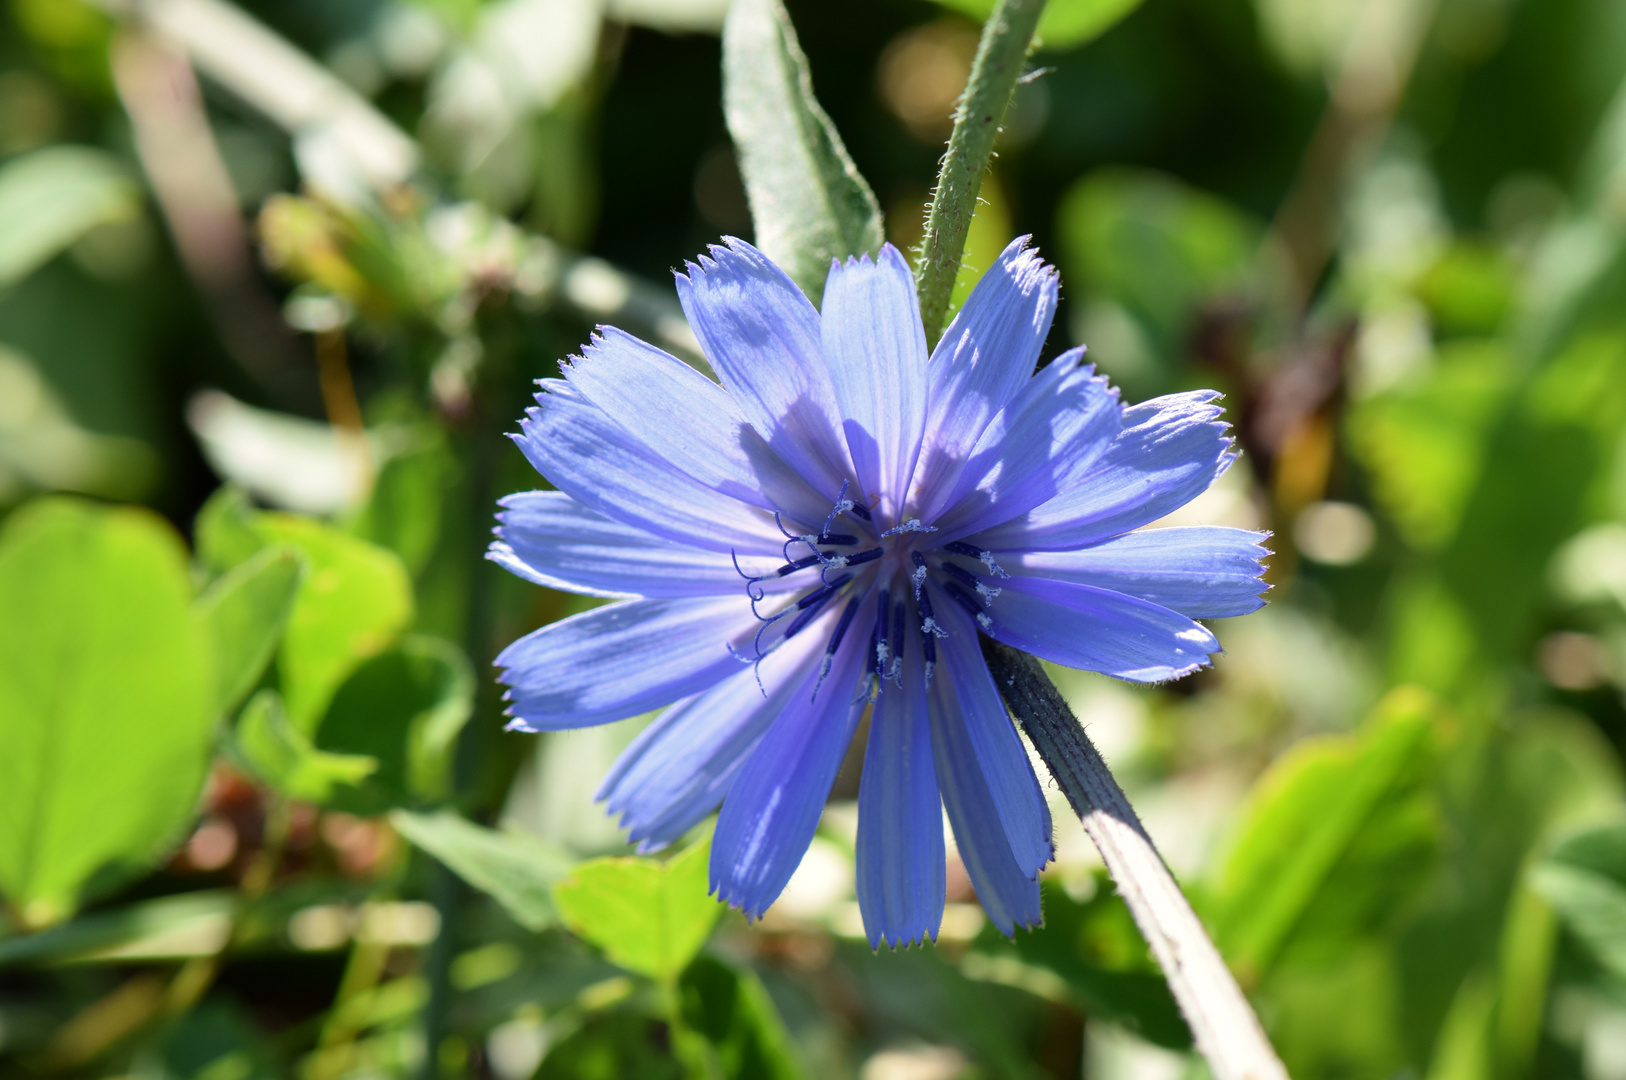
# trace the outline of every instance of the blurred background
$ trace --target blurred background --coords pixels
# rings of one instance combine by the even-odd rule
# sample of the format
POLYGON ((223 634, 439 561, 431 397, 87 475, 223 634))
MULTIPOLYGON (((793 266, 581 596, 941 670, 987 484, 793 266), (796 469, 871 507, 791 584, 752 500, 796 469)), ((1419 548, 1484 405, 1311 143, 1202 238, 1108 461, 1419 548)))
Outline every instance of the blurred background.
MULTIPOLYGON (((858 761, 849 760, 804 867, 759 926, 725 915, 696 959, 662 967, 527 883, 627 849, 592 792, 641 721, 542 737, 504 733, 489 661, 512 638, 594 603, 527 585, 481 559, 496 498, 540 483, 508 441, 538 379, 607 321, 694 358, 668 274, 722 234, 750 237, 751 221, 720 104, 720 0, 5 0, 0 12, 0 555, 14 581, 62 582, 36 608, 67 620, 73 661, 30 651, 43 623, 0 610, 7 664, 80 689, 95 737, 0 693, 0 884, 0 1075, 194 1078, 487 1077, 1177 1078, 1206 1076, 1146 947, 1053 785, 1059 852, 1045 879, 1046 926, 1007 942, 987 926, 951 850, 948 908, 937 947, 874 956, 864 942, 851 879, 858 761), (245 681, 212 699, 186 688, 229 666, 181 624, 287 572, 245 681)), ((1062 303, 1045 357, 1082 342, 1131 401, 1205 385, 1224 390, 1242 459, 1177 520, 1273 530, 1269 607, 1215 628, 1227 651, 1211 670, 1159 689, 1053 671, 1252 997, 1295 1078, 1626 1079, 1626 311, 1626 5, 1602 0, 1052 0, 1033 77, 1018 89, 973 228, 960 297, 1010 238, 1028 233, 1062 272, 1062 303)), ((789 0, 817 93, 882 204, 891 241, 912 246, 989 0, 789 0)), ((652 912, 674 867, 593 863, 650 873, 652 912)))

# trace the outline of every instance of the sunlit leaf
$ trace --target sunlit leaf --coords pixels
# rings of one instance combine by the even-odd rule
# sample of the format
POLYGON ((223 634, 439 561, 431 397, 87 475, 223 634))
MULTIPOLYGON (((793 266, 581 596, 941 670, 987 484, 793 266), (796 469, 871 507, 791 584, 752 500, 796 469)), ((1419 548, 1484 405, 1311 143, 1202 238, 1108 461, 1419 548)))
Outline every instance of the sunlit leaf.
POLYGON ((724 112, 736 148, 752 214, 756 244, 788 273, 816 303, 821 296, 832 258, 878 251, 884 239, 879 203, 849 156, 832 123, 814 97, 810 72, 782 0, 738 0, 730 6, 724 29, 724 112))
POLYGON ((146 511, 108 509, 54 498, 36 503, 10 518, 0 539, 0 721, 0 890, 31 924, 49 923, 71 912, 86 881, 99 870, 114 877, 157 860, 191 818, 209 760, 215 722, 215 679, 202 623, 193 615, 184 546, 168 525, 146 511))
POLYGON ((500 831, 479 826, 447 810, 428 815, 396 810, 390 820, 402 835, 450 868, 472 886, 495 898, 521 926, 536 932, 554 923, 553 887, 569 873, 575 861, 567 851, 519 829, 500 831))
POLYGON ((673 978, 686 966, 704 944, 724 907, 708 894, 708 866, 710 843, 708 838, 665 863, 642 857, 615 857, 595 859, 582 864, 554 888, 554 904, 568 929, 603 950, 607 958, 625 969, 661 980, 673 978))
POLYGON ((214 647, 218 710, 227 713, 251 691, 273 654, 287 622, 305 570, 298 551, 289 548, 269 548, 219 578, 198 599, 195 606, 214 647))
POLYGON ((7 162, 0 170, 0 290, 21 279, 100 224, 130 218, 140 207, 140 191, 127 169, 108 153, 87 147, 61 145, 42 149, 7 162))
POLYGON ((1439 847, 1438 813, 1421 784, 1432 761, 1436 703, 1420 689, 1402 687, 1390 693, 1356 736, 1328 736, 1303 740, 1275 762, 1253 791, 1234 845, 1220 872, 1214 916, 1217 941, 1231 963, 1261 976, 1289 949, 1302 956, 1346 950, 1384 923, 1425 883, 1439 847))
POLYGON ((396 555, 313 519, 282 513, 264 513, 253 508, 239 490, 223 487, 199 513, 196 529, 198 555, 217 572, 233 568, 269 545, 285 545, 298 550, 310 568, 299 589, 278 654, 278 669, 288 716, 301 731, 312 732, 339 686, 362 661, 383 651, 411 622, 413 606, 410 576, 396 555))
POLYGON ((363 755, 336 754, 316 749, 306 735, 289 722, 274 691, 264 690, 245 706, 236 726, 233 744, 236 753, 251 770, 275 790, 290 798, 322 803, 329 801, 341 786, 359 784, 378 769, 378 759, 363 755))

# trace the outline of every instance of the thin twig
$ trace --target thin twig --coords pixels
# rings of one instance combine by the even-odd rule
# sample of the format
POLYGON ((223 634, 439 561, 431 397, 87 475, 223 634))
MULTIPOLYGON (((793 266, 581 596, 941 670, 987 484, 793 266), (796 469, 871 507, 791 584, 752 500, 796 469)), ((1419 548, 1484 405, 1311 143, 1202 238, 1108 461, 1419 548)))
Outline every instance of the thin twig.
POLYGON ((980 188, 1004 114, 1026 60, 1027 51, 1046 0, 1000 0, 984 27, 967 85, 962 97, 928 214, 916 274, 923 321, 929 346, 935 344, 943 329, 980 188))
POLYGON ((1102 758, 1036 659, 984 637, 982 650, 1005 702, 1035 746, 1099 850, 1119 890, 1158 961, 1192 1031, 1196 1043, 1217 1080, 1287 1080, 1287 1072, 1269 1042, 1255 1014, 1102 758))

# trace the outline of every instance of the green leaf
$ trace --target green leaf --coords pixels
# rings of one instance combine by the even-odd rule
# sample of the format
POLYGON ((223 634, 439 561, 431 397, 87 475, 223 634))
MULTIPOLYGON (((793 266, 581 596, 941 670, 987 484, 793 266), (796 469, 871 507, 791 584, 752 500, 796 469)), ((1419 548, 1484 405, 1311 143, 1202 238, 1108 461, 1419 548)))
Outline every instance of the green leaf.
POLYGON ((1281 757, 1255 786, 1230 855, 1221 871, 1214 922, 1218 943, 1231 963, 1262 978, 1291 946, 1298 956, 1345 950, 1404 905, 1426 880, 1439 846, 1437 811, 1422 784, 1433 757, 1432 729, 1437 705, 1424 691, 1402 686, 1382 701, 1359 735, 1305 739, 1281 757))
POLYGON ((575 861, 567 851, 518 829, 499 831, 476 825, 449 811, 426 814, 398 811, 391 814, 391 822, 403 836, 457 873, 465 882, 495 898, 519 924, 532 931, 543 930, 555 921, 552 889, 569 873, 575 861))
POLYGON ((736 147, 754 224, 756 245, 788 273, 817 304, 833 259, 878 251, 885 240, 879 203, 849 156, 832 123, 814 97, 809 67, 781 0, 737 0, 729 9, 723 33, 724 109, 728 128, 736 147))
POLYGON ((402 639, 395 647, 363 662, 337 691, 315 734, 315 744, 326 750, 366 755, 379 761, 379 769, 358 787, 335 793, 334 806, 358 814, 373 815, 394 807, 441 798, 447 793, 452 745, 473 711, 474 675, 464 655, 448 642, 427 636, 413 635, 402 639))
POLYGON ((733 1080, 797 1080, 805 1075, 795 1056, 789 1036, 771 998, 755 973, 748 969, 731 967, 709 956, 699 956, 683 972, 679 983, 684 1021, 711 1044, 724 1077, 733 1080))
POLYGON ((65 963, 90 960, 122 959, 137 960, 211 954, 219 950, 229 934, 238 899, 228 890, 183 893, 89 914, 34 934, 0 940, 0 967, 65 963))
POLYGON ((590 1017, 582 1026, 548 1049, 533 1080, 606 1080, 635 1077, 639 1080, 682 1080, 686 1075, 685 1070, 663 1044, 669 1035, 658 1021, 626 1011, 619 1011, 590 1017))
POLYGON ((85 147, 63 145, 41 149, 0 166, 0 290, 15 283, 68 247, 96 225, 131 218, 140 210, 140 191, 127 170, 111 154, 85 147))
POLYGON ((709 837, 665 863, 642 857, 606 857, 585 862, 554 888, 554 903, 564 924, 574 933, 603 950, 608 959, 627 970, 659 980, 670 980, 683 970, 703 946, 724 907, 708 894, 708 865, 710 846, 709 837))
POLYGON ((195 608, 214 647, 217 682, 217 710, 224 714, 236 706, 252 689, 269 662, 286 625, 304 572, 303 560, 295 549, 271 547, 221 577, 196 601, 195 608))
POLYGON ((423 570, 439 541, 443 505, 457 466, 442 434, 428 428, 415 448, 390 456, 380 468, 369 498, 350 527, 357 536, 396 552, 415 575, 423 570))
POLYGON ((114 877, 157 861, 192 816, 210 758, 216 714, 214 677, 202 625, 194 616, 184 546, 167 524, 145 510, 110 510, 72 499, 39 500, 10 518, 0 539, 0 731, 0 890, 30 925, 50 923, 70 913, 88 879, 100 870, 114 877))
POLYGON ((412 622, 413 603, 410 577, 399 556, 308 517, 255 510, 241 491, 223 487, 200 512, 196 528, 198 553, 206 564, 221 572, 243 563, 267 546, 284 545, 297 549, 310 567, 299 589, 278 654, 279 678, 289 718, 303 731, 312 733, 340 684, 365 660, 380 653, 412 622))
MULTIPOLYGON (((1077 47, 1099 36, 1139 6, 1142 0, 1049 0, 1035 32, 1041 48, 1062 49, 1077 47)), ((983 21, 993 12, 996 0, 937 0, 941 5, 983 21)))
POLYGON ((1086 285, 1093 300, 1119 308, 1149 340, 1167 378, 1185 351, 1195 309, 1214 296, 1239 291, 1248 284, 1263 227, 1225 200, 1193 188, 1172 177, 1149 171, 1113 168, 1098 170, 1074 184, 1063 196, 1056 209, 1064 276, 1075 289, 1086 285))
POLYGON ((1620 977, 1626 977, 1626 824, 1616 823, 1582 831, 1566 839, 1532 869, 1532 886, 1552 904, 1576 936, 1603 965, 1620 977))
POLYGON ((340 786, 359 784, 378 769, 378 759, 368 756, 329 753, 315 748, 307 736, 289 722, 275 691, 266 689, 250 700, 239 718, 234 736, 234 749, 245 765, 273 789, 290 798, 322 803, 331 802, 340 786))

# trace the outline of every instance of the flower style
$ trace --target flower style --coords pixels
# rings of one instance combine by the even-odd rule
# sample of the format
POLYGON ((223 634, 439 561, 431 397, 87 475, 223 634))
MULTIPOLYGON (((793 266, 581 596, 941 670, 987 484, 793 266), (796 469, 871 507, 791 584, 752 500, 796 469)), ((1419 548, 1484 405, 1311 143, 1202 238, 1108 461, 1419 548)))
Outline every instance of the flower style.
POLYGON ((944 808, 978 899, 1002 932, 1040 921, 1038 873, 1052 856, 1051 821, 1037 778, 980 652, 979 633, 1065 666, 1147 683, 1177 678, 1207 664, 1220 645, 1196 619, 1239 615, 1261 607, 1263 534, 1211 526, 1140 529, 1201 494, 1234 459, 1214 391, 1174 394, 1127 408, 1075 348, 1034 373, 1056 306, 1057 278, 1022 239, 1005 249, 928 357, 912 276, 896 248, 831 266, 820 312, 760 250, 733 238, 675 276, 683 308, 721 385, 640 339, 606 327, 538 393, 514 441, 555 489, 507 496, 489 556, 521 578, 617 601, 536 630, 500 655, 513 729, 547 731, 596 725, 667 707, 617 761, 598 794, 644 849, 660 848, 719 810, 709 870, 713 893, 755 919, 777 898, 809 845, 843 756, 866 709, 872 709, 859 795, 857 890, 870 943, 898 946, 936 936, 945 900, 944 808))

